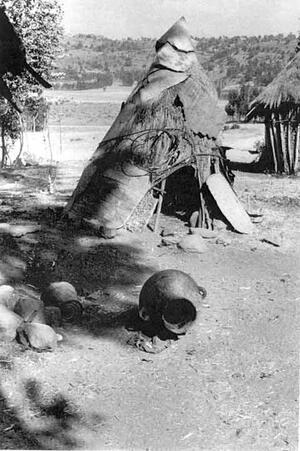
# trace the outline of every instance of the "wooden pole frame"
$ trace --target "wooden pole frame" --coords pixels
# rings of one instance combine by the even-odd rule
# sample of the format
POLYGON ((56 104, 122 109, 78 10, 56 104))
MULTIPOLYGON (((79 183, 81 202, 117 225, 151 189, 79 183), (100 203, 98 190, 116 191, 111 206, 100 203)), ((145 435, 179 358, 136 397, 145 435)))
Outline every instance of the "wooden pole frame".
POLYGON ((160 216, 163 200, 164 195, 165 191, 166 182, 166 178, 162 180, 160 188, 158 204, 157 203, 156 215, 153 232, 156 233, 158 229, 160 216))
POLYGON ((274 116, 275 136, 275 148, 277 159, 278 169, 280 173, 284 173, 284 162, 283 151, 281 135, 281 126, 280 117, 278 112, 275 112, 274 116))
POLYGON ((293 159, 293 168, 295 174, 298 168, 299 151, 300 143, 300 124, 298 124, 296 137, 295 144, 293 159))
POLYGON ((273 156, 274 168, 275 173, 279 172, 278 171, 278 165, 276 148, 275 131, 274 133, 273 123, 274 122, 270 121, 270 142, 273 156))

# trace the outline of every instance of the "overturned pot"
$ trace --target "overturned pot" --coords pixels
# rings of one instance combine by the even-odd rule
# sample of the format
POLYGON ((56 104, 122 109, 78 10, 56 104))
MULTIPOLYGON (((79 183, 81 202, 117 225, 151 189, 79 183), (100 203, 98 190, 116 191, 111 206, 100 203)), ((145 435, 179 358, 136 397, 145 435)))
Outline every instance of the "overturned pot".
POLYGON ((81 303, 78 298, 77 292, 73 285, 64 281, 59 282, 53 282, 42 292, 41 296, 41 300, 44 302, 45 306, 54 306, 59 307, 62 313, 63 320, 71 322, 78 320, 82 316, 83 308, 81 303))

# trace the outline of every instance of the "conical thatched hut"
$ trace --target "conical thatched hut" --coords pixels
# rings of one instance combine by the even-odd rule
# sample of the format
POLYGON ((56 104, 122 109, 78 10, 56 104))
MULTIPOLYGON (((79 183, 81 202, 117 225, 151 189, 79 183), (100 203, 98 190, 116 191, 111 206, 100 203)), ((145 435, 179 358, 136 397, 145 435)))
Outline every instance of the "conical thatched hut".
POLYGON ((300 141, 299 135, 300 123, 300 53, 297 53, 295 56, 279 74, 261 93, 252 103, 251 108, 246 117, 249 120, 256 116, 265 117, 265 151, 262 155, 261 161, 265 168, 275 172, 276 173, 295 174, 297 170, 300 141))
MULTIPOLYGON (((217 137, 223 125, 223 111, 218 107, 216 90, 199 64, 189 35, 187 31, 185 19, 181 18, 156 43, 156 57, 145 76, 138 84, 122 107, 119 114, 95 152, 84 172, 66 208, 66 215, 73 220, 79 219, 92 226, 105 235, 111 235, 119 228, 137 229, 148 221, 156 208, 159 216, 163 195, 168 189, 167 179, 176 172, 188 167, 192 172, 192 176, 197 182, 197 209, 199 213, 198 226, 212 227, 212 213, 203 187, 209 176, 214 173, 222 173, 226 184, 227 169, 216 142, 217 137)), ((211 186, 219 180, 212 179, 211 186)))

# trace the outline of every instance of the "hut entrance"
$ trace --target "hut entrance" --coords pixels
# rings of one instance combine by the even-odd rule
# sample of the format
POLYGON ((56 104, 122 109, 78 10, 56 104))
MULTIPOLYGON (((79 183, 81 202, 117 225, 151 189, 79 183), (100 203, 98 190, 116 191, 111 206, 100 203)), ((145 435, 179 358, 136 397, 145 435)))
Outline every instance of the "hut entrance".
POLYGON ((197 174, 194 168, 190 166, 186 166, 176 171, 167 178, 165 186, 165 192, 162 205, 162 213, 171 216, 175 216, 185 221, 189 221, 191 215, 194 211, 199 210, 199 198, 200 194, 199 189, 199 183, 197 178, 197 174))

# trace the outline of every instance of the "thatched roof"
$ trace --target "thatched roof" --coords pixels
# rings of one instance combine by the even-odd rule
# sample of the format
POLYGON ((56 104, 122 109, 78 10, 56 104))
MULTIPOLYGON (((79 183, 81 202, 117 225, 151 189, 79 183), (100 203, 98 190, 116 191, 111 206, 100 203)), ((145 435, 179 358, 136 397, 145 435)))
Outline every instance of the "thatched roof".
POLYGON ((259 115, 263 115, 268 111, 281 110, 286 111, 294 107, 300 107, 300 51, 295 56, 275 78, 259 95, 251 104, 251 108, 246 117, 249 121, 253 117, 259 115))

